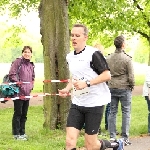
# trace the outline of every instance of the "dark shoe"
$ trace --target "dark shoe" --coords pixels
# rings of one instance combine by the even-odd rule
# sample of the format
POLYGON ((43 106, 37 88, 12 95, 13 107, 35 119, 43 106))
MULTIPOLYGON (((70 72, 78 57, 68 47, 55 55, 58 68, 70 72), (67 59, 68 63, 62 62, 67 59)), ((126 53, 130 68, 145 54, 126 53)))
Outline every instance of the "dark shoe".
POLYGON ((101 144, 101 146, 100 150, 104 150, 108 148, 118 148, 119 146, 117 142, 111 142, 107 140, 100 140, 101 144))
POLYGON ((114 150, 124 150, 124 140, 123 139, 119 139, 115 142, 117 142, 119 146, 114 148, 112 149, 114 150))
POLYGON ((132 143, 127 139, 125 140, 124 141, 124 145, 127 146, 131 145, 132 143))
POLYGON ((119 133, 116 129, 116 135, 119 135, 119 133))

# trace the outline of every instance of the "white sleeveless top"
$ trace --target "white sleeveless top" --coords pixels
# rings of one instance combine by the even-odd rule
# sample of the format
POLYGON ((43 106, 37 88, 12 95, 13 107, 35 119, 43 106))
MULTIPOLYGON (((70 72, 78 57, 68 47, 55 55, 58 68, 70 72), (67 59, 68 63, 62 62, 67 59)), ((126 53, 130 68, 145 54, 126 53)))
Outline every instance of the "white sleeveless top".
MULTIPOLYGON (((99 50, 90 46, 86 46, 84 50, 80 53, 75 55, 73 51, 68 54, 66 58, 69 66, 69 69, 72 75, 72 79, 73 78, 84 80, 89 80, 93 79, 99 75, 90 67, 90 62, 92 62, 92 55, 99 50)), ((111 101, 111 95, 108 87, 106 83, 105 82, 95 85, 91 85, 93 86, 88 87, 81 92, 81 91, 73 93, 72 102, 74 104, 81 106, 89 107, 100 106, 107 104, 111 101)), ((110 68, 104 68, 104 70, 108 70, 110 68)), ((103 59, 99 62, 103 61, 104 57, 103 59)), ((97 62, 99 61, 98 59, 97 62)), ((102 55, 101 57, 103 57, 102 55)), ((104 63, 106 63, 105 61, 104 63)))

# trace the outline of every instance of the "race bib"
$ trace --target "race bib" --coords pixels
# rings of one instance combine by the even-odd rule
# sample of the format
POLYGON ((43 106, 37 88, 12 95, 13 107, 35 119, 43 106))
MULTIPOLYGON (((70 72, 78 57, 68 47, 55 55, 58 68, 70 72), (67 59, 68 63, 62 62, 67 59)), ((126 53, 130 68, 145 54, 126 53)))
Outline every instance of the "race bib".
MULTIPOLYGON (((75 86, 74 88, 73 86, 73 95, 77 97, 80 96, 89 94, 89 87, 85 87, 84 89, 80 90, 76 90, 75 86)), ((83 78, 80 78, 82 79, 78 79, 80 80, 87 81, 83 78)))
POLYGON ((89 88, 87 87, 81 90, 75 90, 77 89, 73 88, 73 95, 78 97, 79 96, 85 95, 89 94, 89 88))

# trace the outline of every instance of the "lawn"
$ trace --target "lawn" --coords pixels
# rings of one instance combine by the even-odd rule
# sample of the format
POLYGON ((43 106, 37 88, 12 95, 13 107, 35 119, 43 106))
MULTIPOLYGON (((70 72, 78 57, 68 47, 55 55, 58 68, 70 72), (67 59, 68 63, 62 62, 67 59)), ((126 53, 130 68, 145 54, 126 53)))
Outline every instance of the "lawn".
MULTIPOLYGON (((43 126, 44 119, 43 110, 42 106, 33 106, 29 108, 28 117, 26 128, 26 133, 29 137, 29 141, 16 141, 14 140, 12 135, 11 134, 11 122, 13 111, 13 109, 11 108, 4 109, 0 109, 0 136, 1 134, 0 141, 0 150, 63 150, 65 143, 65 132, 60 130, 52 130, 54 131, 44 129, 43 126)), ((147 116, 148 112, 147 109, 146 102, 143 97, 139 96, 134 96, 132 102, 131 124, 130 133, 130 137, 134 136, 138 136, 142 134, 146 134, 147 132, 147 116)), ((100 135, 99 138, 109 138, 108 132, 104 130, 104 118, 101 125, 103 136, 100 135)), ((117 124, 117 129, 120 133, 121 123, 121 116, 120 107, 119 110, 117 124)), ((84 142, 83 134, 83 130, 82 133, 79 138, 78 143, 78 147, 83 146, 84 142)))
MULTIPOLYGON (((12 135, 11 134, 11 119, 12 121, 13 108, 0 109, 0 150, 63 150, 65 146, 65 131, 59 130, 52 130, 54 131, 44 129, 43 126, 44 121, 43 108, 42 106, 33 106, 29 108, 28 117, 26 128, 26 133, 29 137, 29 141, 16 141, 14 140, 12 135)), ((131 120, 130 137, 134 136, 138 136, 142 134, 146 134, 147 132, 147 116, 148 114, 146 102, 142 96, 133 96, 132 105, 131 120)), ((35 84, 33 92, 42 92, 43 82, 43 78, 41 75, 40 78, 36 77, 35 84)), ((142 74, 136 74, 135 77, 135 81, 136 85, 143 85, 145 76, 144 73, 142 74)), ((119 109, 117 120, 117 129, 120 134, 121 130, 121 115, 120 106, 119 109)), ((104 118, 101 125, 103 136, 99 135, 99 138, 109 138, 109 136, 108 131, 105 131, 104 126, 104 118)), ((77 146, 79 147, 84 145, 84 140, 83 135, 84 131, 82 131, 82 133, 79 138, 77 146)), ((42 72, 41 69, 39 70, 36 71, 42 72)))

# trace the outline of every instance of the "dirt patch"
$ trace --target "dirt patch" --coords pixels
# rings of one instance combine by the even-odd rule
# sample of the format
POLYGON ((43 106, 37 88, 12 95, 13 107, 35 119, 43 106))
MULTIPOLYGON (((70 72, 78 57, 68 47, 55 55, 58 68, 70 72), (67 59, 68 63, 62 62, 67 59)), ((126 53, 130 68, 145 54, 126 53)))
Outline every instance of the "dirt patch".
POLYGON ((142 96, 143 89, 143 85, 139 85, 141 86, 135 86, 133 92, 132 90, 132 95, 135 96, 141 95, 142 96))

